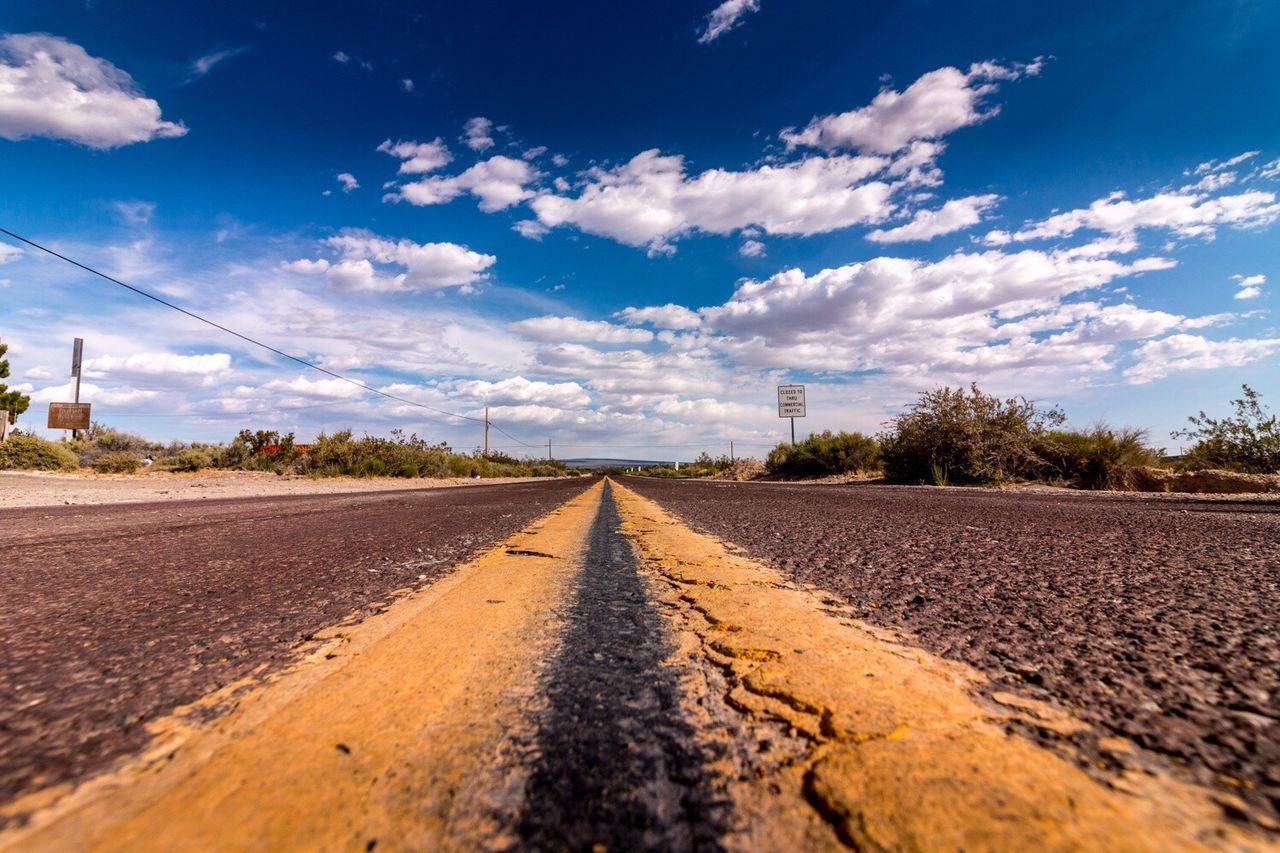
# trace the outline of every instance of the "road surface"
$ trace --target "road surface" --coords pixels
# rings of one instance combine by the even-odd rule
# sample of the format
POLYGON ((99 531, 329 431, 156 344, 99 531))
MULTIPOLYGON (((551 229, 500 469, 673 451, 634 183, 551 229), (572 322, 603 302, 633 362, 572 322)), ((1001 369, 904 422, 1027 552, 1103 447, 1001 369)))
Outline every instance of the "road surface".
MULTIPOLYGON (((1267 767, 1241 759, 1235 787, 1192 761, 1172 761, 1160 720, 1123 725, 1079 699, 1030 639, 1041 624, 1066 641, 1087 598, 1098 610, 1090 629, 1104 653, 1082 649, 1077 664, 1108 680, 1144 663, 1186 692, 1197 688, 1163 659, 1178 609, 1205 610, 1225 636, 1261 636, 1273 614, 1251 610, 1250 575, 1230 553, 1271 560, 1276 519, 1265 506, 1221 507, 974 493, 658 482, 625 478, 416 493, 0 512, 0 548, 9 595, 0 608, 9 637, 0 754, 8 762, 0 850, 229 848, 386 849, 958 849, 1267 849, 1275 844, 1267 767), (1163 613, 1167 628, 1120 624, 1117 600, 1163 613), (1198 593, 1205 564, 1237 586, 1232 604, 1198 593), (1149 556, 1157 537, 1174 549, 1211 537, 1222 549, 1149 556), (946 641, 964 618, 969 642, 946 641), (994 665, 1016 649, 1019 669, 994 665)), ((1227 706, 1192 720, 1208 743, 1229 743, 1236 722, 1227 706)), ((1248 691, 1266 679, 1229 669, 1212 689, 1248 691)), ((1258 725, 1253 754, 1274 748, 1274 730, 1258 725)))

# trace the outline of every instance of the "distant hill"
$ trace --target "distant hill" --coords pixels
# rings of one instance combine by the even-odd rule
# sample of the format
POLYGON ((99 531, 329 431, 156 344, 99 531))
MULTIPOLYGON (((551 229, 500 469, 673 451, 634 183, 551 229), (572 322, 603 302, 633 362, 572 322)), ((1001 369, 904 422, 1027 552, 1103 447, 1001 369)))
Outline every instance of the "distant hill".
POLYGON ((567 468, 576 469, 651 467, 657 466, 666 467, 675 467, 676 462, 669 460, 656 461, 652 460, 618 459, 610 458, 578 458, 560 460, 567 468))

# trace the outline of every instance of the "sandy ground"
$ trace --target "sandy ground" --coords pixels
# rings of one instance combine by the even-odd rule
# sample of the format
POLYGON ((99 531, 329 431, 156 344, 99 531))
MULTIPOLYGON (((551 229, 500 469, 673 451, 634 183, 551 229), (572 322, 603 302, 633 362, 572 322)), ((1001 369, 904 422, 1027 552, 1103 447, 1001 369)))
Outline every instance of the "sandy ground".
POLYGON ((0 508, 60 505, 80 505, 222 498, 236 498, 353 493, 436 488, 528 481, 535 478, 364 479, 358 478, 333 478, 317 479, 276 475, 266 472, 223 471, 180 474, 159 472, 131 475, 108 475, 85 473, 9 472, 0 472, 0 508))

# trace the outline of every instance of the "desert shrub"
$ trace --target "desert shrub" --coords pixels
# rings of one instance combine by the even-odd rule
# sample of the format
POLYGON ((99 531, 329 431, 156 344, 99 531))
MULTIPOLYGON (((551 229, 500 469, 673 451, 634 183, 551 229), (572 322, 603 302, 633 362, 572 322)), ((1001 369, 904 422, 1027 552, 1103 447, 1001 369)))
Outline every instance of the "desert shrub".
POLYGON ((141 466, 141 459, 135 454, 125 451, 113 451, 101 455, 96 458, 92 466, 94 470, 100 473, 135 473, 141 466))
POLYGON ((156 456, 163 452, 164 446, 132 433, 106 428, 102 424, 95 422, 79 439, 69 442, 68 446, 77 454, 80 464, 86 467, 93 467, 98 459, 104 455, 121 453, 130 454, 138 458, 149 455, 156 456))
POLYGON ((1087 431, 1047 430, 1037 439, 1036 450, 1042 461, 1042 477, 1065 481, 1079 488, 1091 489, 1130 490, 1136 488, 1141 469, 1159 464, 1161 454, 1147 445, 1148 435, 1145 430, 1124 427, 1116 429, 1100 423, 1087 431))
POLYGON ((78 460, 76 455, 66 444, 50 442, 36 436, 15 432, 10 435, 6 441, 0 443, 0 470, 75 470, 78 466, 78 460))
POLYGON ((162 457, 154 462, 157 468, 178 472, 195 472, 212 466, 214 461, 212 455, 204 450, 193 448, 183 448, 173 454, 162 457))
POLYGON ((1217 419, 1209 417, 1204 411, 1188 418, 1192 428, 1172 432, 1174 438, 1193 439, 1197 441, 1181 460, 1180 466, 1186 470, 1218 469, 1257 474, 1280 472, 1280 420, 1262 404, 1260 395, 1247 385, 1242 385, 1242 398, 1232 401, 1234 416, 1217 419))
POLYGON ((873 471, 880 469, 880 449, 875 439, 856 432, 844 432, 834 433, 828 430, 811 436, 796 444, 782 443, 769 452, 766 465, 770 474, 786 478, 809 478, 848 473, 873 471))
POLYGON ((878 437, 886 477, 897 482, 914 483, 946 482, 960 484, 996 483, 1036 475, 1041 463, 1036 451, 1038 440, 1048 429, 1061 425, 1066 417, 1056 408, 1042 409, 1022 396, 1003 399, 983 393, 974 383, 969 389, 941 387, 925 393, 878 437))

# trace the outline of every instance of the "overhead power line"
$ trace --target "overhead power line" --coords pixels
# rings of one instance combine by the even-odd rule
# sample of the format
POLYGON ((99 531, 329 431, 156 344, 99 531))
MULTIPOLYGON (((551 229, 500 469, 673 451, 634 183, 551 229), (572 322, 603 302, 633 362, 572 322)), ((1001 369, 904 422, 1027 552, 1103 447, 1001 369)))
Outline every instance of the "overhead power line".
MULTIPOLYGON (((261 341, 227 327, 140 288, 121 281, 96 269, 4 228, 0 227, 0 232, 14 239, 98 277, 221 331, 310 369, 350 384, 363 390, 400 403, 439 414, 472 422, 483 423, 484 418, 448 411, 399 396, 376 388, 279 349, 261 341)), ((490 421, 490 425, 513 441, 525 447, 538 447, 513 436, 490 421)))

